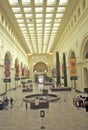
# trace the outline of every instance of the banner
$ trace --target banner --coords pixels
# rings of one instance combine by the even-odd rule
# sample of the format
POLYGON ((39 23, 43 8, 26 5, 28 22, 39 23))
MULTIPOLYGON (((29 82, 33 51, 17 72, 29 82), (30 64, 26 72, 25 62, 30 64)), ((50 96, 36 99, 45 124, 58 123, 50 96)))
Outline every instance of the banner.
POLYGON ((77 79, 77 75, 76 62, 76 58, 70 58, 70 72, 71 80, 76 80, 77 79))

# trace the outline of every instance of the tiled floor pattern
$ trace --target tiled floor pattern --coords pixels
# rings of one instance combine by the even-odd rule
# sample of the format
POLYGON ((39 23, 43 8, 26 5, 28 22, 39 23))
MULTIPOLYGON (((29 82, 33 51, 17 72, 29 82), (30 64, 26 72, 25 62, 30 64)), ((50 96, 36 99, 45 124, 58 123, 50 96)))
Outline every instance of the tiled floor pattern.
MULTIPOLYGON (((40 110, 31 110, 30 108, 30 104, 28 110, 25 109, 25 103, 21 101, 25 95, 28 95, 32 93, 23 93, 22 92, 21 88, 17 88, 17 90, 8 92, 7 95, 8 97, 12 96, 15 98, 16 102, 15 106, 13 109, 5 110, 0 111, 0 130, 40 130, 42 125, 43 126, 45 127, 45 130, 88 130, 88 112, 86 112, 84 108, 77 109, 73 104, 72 100, 74 95, 78 95, 78 93, 74 93, 76 92, 74 90, 66 92, 53 92, 61 97, 61 100, 59 101, 54 102, 50 103, 50 105, 49 109, 44 110, 45 112, 45 117, 43 118, 40 117, 40 110)), ((33 93, 40 93, 38 86, 36 88, 34 85, 34 91, 33 93)), ((49 89, 49 93, 53 93, 50 91, 49 89)))

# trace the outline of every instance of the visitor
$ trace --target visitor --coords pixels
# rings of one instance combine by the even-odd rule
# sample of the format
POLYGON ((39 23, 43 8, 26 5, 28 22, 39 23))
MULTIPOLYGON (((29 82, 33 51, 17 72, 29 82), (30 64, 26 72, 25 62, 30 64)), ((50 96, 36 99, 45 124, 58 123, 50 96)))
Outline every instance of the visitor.
POLYGON ((27 100, 25 104, 26 110, 28 109, 28 104, 27 100))
POLYGON ((13 108, 13 103, 14 101, 12 97, 10 97, 10 108, 13 108))
POLYGON ((35 102, 35 108, 37 108, 38 110, 39 106, 39 99, 40 98, 36 97, 35 102))
POLYGON ((79 99, 79 107, 83 107, 83 100, 84 100, 82 96, 80 94, 79 99))
POLYGON ((5 99, 4 97, 4 106, 6 110, 8 110, 9 104, 9 100, 7 96, 6 97, 5 99))
POLYGON ((88 113, 88 95, 85 99, 84 103, 85 102, 86 113, 87 111, 88 113))

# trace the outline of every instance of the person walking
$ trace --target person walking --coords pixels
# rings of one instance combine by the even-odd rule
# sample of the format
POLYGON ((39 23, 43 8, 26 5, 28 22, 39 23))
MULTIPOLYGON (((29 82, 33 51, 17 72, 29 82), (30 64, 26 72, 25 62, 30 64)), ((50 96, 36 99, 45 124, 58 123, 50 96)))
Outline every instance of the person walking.
POLYGON ((13 103, 14 101, 12 97, 10 97, 10 108, 13 108, 13 103))
POLYGON ((25 104, 26 110, 28 109, 28 104, 27 100, 25 104))

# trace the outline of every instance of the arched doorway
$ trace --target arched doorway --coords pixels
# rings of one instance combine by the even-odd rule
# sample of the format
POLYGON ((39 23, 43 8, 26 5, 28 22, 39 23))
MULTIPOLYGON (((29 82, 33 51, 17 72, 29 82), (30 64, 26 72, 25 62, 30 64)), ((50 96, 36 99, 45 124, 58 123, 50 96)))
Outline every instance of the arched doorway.
POLYGON ((83 76, 82 74, 83 80, 83 84, 84 88, 88 88, 88 36, 84 41, 82 48, 82 55, 81 56, 83 57, 81 57, 83 64, 83 70, 82 68, 83 76))
POLYGON ((43 83, 45 80, 46 75, 48 71, 48 68, 46 64, 42 62, 37 62, 39 63, 36 63, 33 70, 34 72, 35 82, 38 83, 43 83))
POLYGON ((34 68, 34 72, 38 72, 43 73, 48 71, 48 68, 46 64, 42 62, 39 62, 35 64, 34 68))

